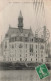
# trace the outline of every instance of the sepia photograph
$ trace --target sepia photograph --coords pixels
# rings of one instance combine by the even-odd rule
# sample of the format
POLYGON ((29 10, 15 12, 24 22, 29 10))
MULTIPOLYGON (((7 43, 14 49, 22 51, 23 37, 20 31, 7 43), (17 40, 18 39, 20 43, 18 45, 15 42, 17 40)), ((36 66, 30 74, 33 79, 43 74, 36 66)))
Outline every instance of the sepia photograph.
POLYGON ((51 81, 51 0, 0 0, 0 81, 51 81))

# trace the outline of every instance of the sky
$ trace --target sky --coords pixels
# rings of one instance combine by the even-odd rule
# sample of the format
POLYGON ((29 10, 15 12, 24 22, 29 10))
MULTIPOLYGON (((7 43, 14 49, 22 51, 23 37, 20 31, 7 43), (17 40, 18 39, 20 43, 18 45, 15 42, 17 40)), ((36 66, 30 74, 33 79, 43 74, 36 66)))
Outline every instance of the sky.
POLYGON ((28 28, 29 29, 31 27, 34 34, 36 30, 41 29, 42 31, 43 26, 46 25, 46 26, 49 31, 50 36, 49 39, 51 42, 51 0, 46 0, 42 1, 44 2, 44 10, 42 7, 40 11, 40 5, 39 8, 38 13, 36 10, 35 12, 35 7, 33 3, 33 0, 23 0, 25 1, 21 0, 17 1, 19 0, 0 0, 0 44, 1 42, 4 38, 4 37, 8 30, 9 26, 10 24, 10 26, 16 28, 14 27, 18 27, 18 17, 21 9, 21 11, 23 16, 24 22, 23 20, 24 26, 24 28, 27 29, 28 28))

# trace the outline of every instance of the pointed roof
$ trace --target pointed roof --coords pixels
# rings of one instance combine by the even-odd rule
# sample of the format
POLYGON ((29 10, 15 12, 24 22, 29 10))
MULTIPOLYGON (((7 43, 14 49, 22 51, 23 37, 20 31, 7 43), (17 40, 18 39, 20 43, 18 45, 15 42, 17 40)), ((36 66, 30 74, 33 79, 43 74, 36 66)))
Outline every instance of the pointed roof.
POLYGON ((20 11, 19 18, 23 18, 21 10, 20 11))

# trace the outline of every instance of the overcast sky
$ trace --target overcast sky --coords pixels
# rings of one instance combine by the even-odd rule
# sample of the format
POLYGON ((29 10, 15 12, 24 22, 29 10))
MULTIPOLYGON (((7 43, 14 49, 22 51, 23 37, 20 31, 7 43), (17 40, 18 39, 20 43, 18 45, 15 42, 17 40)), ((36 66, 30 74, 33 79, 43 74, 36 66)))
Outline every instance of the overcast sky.
MULTIPOLYGON (((49 30, 51 36, 51 33, 51 0, 44 0, 44 10, 42 7, 40 11, 40 7, 39 6, 38 15, 37 12, 35 14, 35 6, 32 4, 34 3, 23 3, 23 1, 23 0, 19 0, 19 2, 22 2, 22 3, 15 3, 18 2, 18 0, 0 0, 0 40, 1 42, 1 37, 2 35, 2 40, 9 27, 9 23, 11 26, 12 27, 18 27, 17 23, 18 25, 18 17, 21 9, 24 20, 23 23, 24 21, 24 26, 25 30, 27 27, 29 29, 31 25, 31 27, 33 32, 35 32, 35 30, 41 28, 45 25, 46 25, 48 30, 49 30)), ((33 2, 33 0, 29 0, 27 1, 29 2, 33 2)), ((27 2, 26 0, 24 0, 24 2, 27 2)), ((50 41, 51 39, 51 38, 50 36, 50 41)))

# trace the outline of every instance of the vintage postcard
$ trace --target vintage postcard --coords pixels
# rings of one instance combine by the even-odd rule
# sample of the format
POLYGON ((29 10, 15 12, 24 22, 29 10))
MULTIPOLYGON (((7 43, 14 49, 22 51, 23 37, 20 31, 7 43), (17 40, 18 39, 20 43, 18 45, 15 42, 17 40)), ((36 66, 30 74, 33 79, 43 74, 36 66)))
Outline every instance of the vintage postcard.
POLYGON ((51 0, 0 0, 0 81, 51 81, 51 0))

